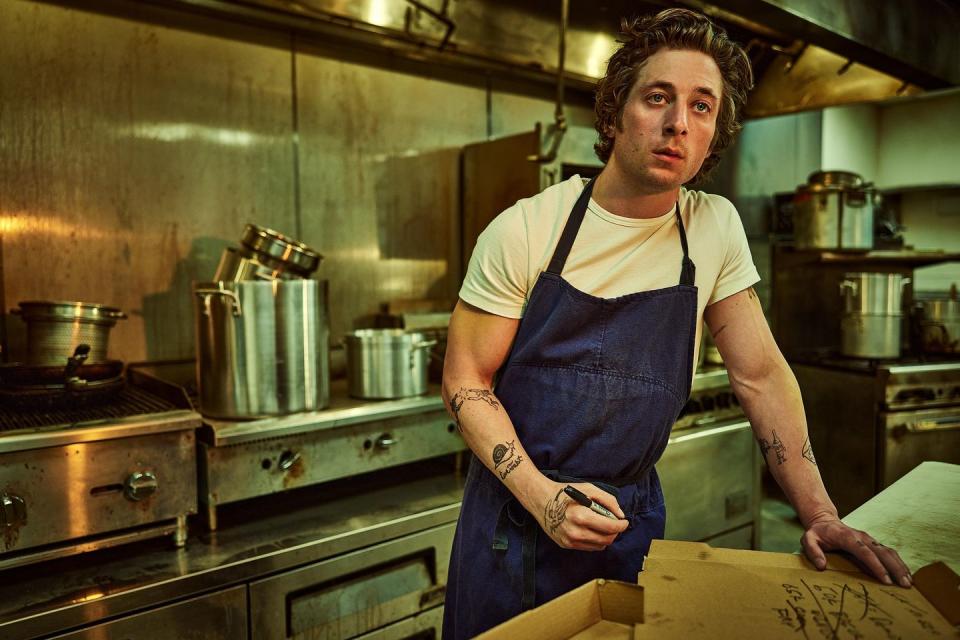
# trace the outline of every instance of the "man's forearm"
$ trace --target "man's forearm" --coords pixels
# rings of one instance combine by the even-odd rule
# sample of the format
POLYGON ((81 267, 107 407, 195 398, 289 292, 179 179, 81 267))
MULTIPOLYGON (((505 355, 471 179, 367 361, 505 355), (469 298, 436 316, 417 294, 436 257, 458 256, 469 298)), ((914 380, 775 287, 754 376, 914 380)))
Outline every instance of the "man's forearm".
POLYGON ((753 428, 758 443, 771 472, 796 510, 805 527, 821 519, 837 517, 837 512, 824 487, 809 439, 800 390, 794 375, 781 357, 766 374, 755 379, 741 380, 731 379, 731 384, 753 428))
POLYGON ((477 380, 455 379, 444 382, 443 397, 447 407, 466 443, 483 464, 508 488, 527 510, 539 516, 540 507, 538 499, 546 490, 545 485, 550 482, 533 464, 518 437, 512 421, 490 387, 477 380))

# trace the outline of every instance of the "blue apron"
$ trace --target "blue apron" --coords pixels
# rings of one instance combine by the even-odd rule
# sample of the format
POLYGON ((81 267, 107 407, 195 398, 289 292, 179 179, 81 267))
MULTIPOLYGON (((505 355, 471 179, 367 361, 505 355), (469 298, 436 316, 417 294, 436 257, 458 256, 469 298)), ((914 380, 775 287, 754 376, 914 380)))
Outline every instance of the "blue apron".
POLYGON ((443 637, 449 640, 467 639, 597 577, 635 582, 652 539, 663 537, 666 512, 655 464, 666 447, 671 429, 690 393, 697 312, 697 289, 678 203, 675 212, 683 255, 679 285, 607 299, 595 297, 573 287, 560 276, 584 217, 594 184, 590 182, 583 190, 570 215, 546 272, 541 273, 532 291, 513 346, 496 385, 496 393, 533 463, 547 476, 559 482, 591 482, 616 496, 629 521, 629 527, 603 552, 562 549, 540 530, 540 525, 480 461, 472 457, 450 561, 445 604, 443 637))

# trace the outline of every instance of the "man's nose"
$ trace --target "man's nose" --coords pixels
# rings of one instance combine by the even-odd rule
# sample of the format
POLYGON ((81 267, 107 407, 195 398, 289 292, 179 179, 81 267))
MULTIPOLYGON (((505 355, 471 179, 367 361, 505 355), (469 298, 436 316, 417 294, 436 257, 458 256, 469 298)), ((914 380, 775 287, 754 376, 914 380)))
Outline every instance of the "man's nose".
POLYGON ((668 111, 665 115, 664 128, 664 134, 671 136, 685 136, 688 131, 688 126, 686 110, 676 102, 668 111))

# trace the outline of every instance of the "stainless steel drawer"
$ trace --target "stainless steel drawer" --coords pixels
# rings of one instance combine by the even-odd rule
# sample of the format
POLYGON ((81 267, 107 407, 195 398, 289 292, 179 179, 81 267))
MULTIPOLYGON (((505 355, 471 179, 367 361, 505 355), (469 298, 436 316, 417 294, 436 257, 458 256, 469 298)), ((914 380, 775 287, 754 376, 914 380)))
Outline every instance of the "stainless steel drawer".
POLYGON ((246 640, 248 636, 247 623, 247 604, 246 585, 236 587, 150 610, 52 638, 49 640, 169 640, 173 638, 188 638, 192 640, 246 640))
POLYGON ((455 524, 450 523, 262 580, 250 583, 251 632, 253 640, 276 640, 297 637, 316 639, 347 639, 378 631, 385 632, 384 638, 420 637, 415 634, 431 627, 433 618, 426 618, 415 624, 409 620, 409 635, 387 633, 388 626, 439 607, 443 600, 455 524))
POLYGON ((665 452, 657 466, 665 497, 667 517, 665 538, 669 539, 697 541, 705 539, 744 525, 753 524, 759 512, 760 490, 760 468, 759 457, 749 422, 742 420, 676 431, 671 436, 665 452))
POLYGON ((201 486, 205 488, 204 502, 213 505, 224 504, 251 497, 260 496, 352 475, 359 469, 371 471, 464 450, 466 446, 446 412, 439 410, 385 420, 341 426, 273 439, 216 447, 201 442, 201 486))
POLYGON ((6 501, 17 506, 15 521, 7 524, 0 552, 18 551, 37 546, 161 521, 197 511, 196 458, 194 429, 5 453, 0 466, 0 490, 6 501))
POLYGON ((412 617, 400 621, 378 630, 359 636, 354 640, 439 640, 441 636, 443 619, 443 607, 439 606, 412 617))

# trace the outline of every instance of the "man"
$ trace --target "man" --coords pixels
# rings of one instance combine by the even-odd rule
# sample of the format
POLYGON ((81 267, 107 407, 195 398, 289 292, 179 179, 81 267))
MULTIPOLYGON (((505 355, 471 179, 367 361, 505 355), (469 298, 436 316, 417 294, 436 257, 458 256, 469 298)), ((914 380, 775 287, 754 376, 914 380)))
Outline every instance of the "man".
POLYGON ((520 202, 497 217, 479 239, 450 324, 443 388, 445 400, 475 458, 470 467, 450 566, 444 624, 445 638, 467 638, 597 577, 634 581, 652 539, 664 535, 665 509, 654 464, 665 448, 672 426, 689 395, 702 320, 706 321, 729 371, 731 385, 746 412, 771 471, 795 507, 806 530, 801 542, 808 558, 822 570, 827 550, 846 550, 882 581, 910 586, 911 576, 896 552, 840 522, 820 478, 808 440, 799 389, 768 328, 752 286, 759 280, 737 212, 724 198, 681 188, 710 169, 733 138, 753 78, 746 55, 704 16, 682 9, 671 9, 624 26, 624 44, 612 58, 596 93, 598 152, 606 167, 591 184, 576 177, 520 202), (570 484, 618 516, 608 518, 572 501, 563 490, 570 484))

